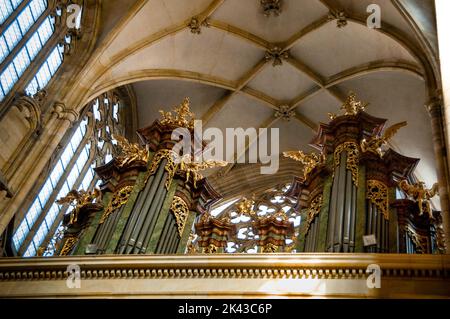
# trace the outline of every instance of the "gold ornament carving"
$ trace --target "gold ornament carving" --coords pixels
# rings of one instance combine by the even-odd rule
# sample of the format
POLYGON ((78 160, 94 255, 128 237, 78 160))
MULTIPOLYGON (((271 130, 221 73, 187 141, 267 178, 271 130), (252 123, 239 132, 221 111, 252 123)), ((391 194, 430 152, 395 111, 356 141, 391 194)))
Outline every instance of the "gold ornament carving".
POLYGON ((427 251, 426 244, 427 240, 425 237, 421 236, 413 229, 409 226, 407 226, 406 229, 406 231, 409 236, 415 245, 416 247, 416 252, 422 254, 426 253, 427 251))
POLYGON ((99 224, 103 224, 109 216, 111 214, 117 209, 124 205, 127 202, 130 195, 134 187, 130 185, 121 188, 113 194, 113 196, 99 222, 99 224))
POLYGON ((343 151, 347 151, 347 157, 346 168, 351 171, 352 175, 352 179, 355 186, 358 187, 358 174, 359 170, 358 166, 359 162, 359 150, 358 145, 354 142, 344 142, 338 146, 335 150, 334 155, 334 168, 338 167, 340 163, 340 156, 343 151))
POLYGON ((162 149, 158 151, 154 155, 147 177, 146 182, 151 175, 155 174, 158 167, 160 163, 163 159, 168 159, 164 169, 168 174, 167 181, 166 179, 165 186, 168 191, 172 181, 178 167, 175 159, 179 157, 174 151, 167 149, 162 149))
POLYGON ((74 236, 70 236, 68 237, 67 237, 61 250, 59 255, 62 256, 66 256, 70 253, 77 242, 78 241, 78 237, 74 236))
POLYGON ((198 252, 196 243, 195 242, 197 238, 197 236, 196 234, 191 232, 188 239, 187 246, 187 253, 189 254, 193 254, 198 252))
POLYGON ((253 199, 248 199, 245 197, 243 197, 239 202, 235 204, 236 210, 239 214, 244 215, 251 217, 256 217, 256 213, 254 212, 252 208, 255 202, 253 199))
POLYGON ((383 183, 379 181, 375 180, 368 180, 367 183, 366 198, 380 210, 386 220, 389 220, 388 201, 388 186, 383 183))
POLYGON ((208 254, 217 253, 219 248, 218 246, 217 248, 217 246, 213 244, 209 244, 208 246, 203 248, 203 253, 210 253, 208 254))
POLYGON ((170 209, 173 213, 175 217, 180 238, 182 237, 182 234, 189 214, 189 210, 188 206, 184 200, 180 197, 175 195, 171 204, 170 209))
POLYGON ((400 122, 393 125, 386 129, 384 133, 381 137, 374 136, 367 139, 362 140, 360 145, 362 153, 369 152, 379 155, 381 159, 383 156, 382 146, 388 143, 388 142, 398 131, 402 127, 406 126, 408 122, 404 121, 405 122, 400 122))
POLYGON ((221 167, 225 167, 229 163, 225 161, 213 160, 207 160, 200 162, 192 162, 192 158, 190 154, 185 154, 187 155, 182 156, 179 167, 180 170, 185 172, 186 178, 187 183, 192 175, 195 189, 197 186, 197 182, 204 178, 200 171, 210 168, 221 167))
POLYGON ((180 105, 175 107, 173 111, 166 112, 161 110, 159 111, 162 116, 161 124, 166 125, 170 125, 192 129, 194 128, 194 118, 193 120, 194 114, 190 110, 190 101, 187 96, 180 105))
POLYGON ((403 191, 415 201, 416 201, 419 207, 419 216, 423 215, 424 211, 428 215, 430 219, 434 219, 433 214, 431 207, 430 200, 433 197, 438 194, 438 183, 435 183, 431 189, 427 189, 424 182, 420 181, 412 185, 405 180, 401 180, 398 185, 403 191))
POLYGON ((286 151, 288 152, 283 152, 283 156, 289 158, 293 159, 302 163, 303 164, 303 168, 304 180, 306 180, 309 174, 314 168, 320 164, 323 164, 325 161, 325 156, 323 153, 319 155, 315 153, 307 154, 301 151, 286 151))
POLYGON ((267 244, 263 246, 262 251, 264 253, 276 253, 279 247, 280 246, 275 245, 272 243, 267 243, 267 244))
MULTIPOLYGON (((358 100, 357 101, 356 94, 353 92, 349 92, 349 94, 344 103, 340 108, 343 113, 341 116, 344 115, 348 116, 349 115, 356 115, 362 111, 364 111, 367 106, 369 105, 368 103, 364 103, 358 100)), ((333 113, 328 113, 329 116, 331 120, 333 120, 339 116, 333 113)))
POLYGON ((149 153, 148 149, 142 147, 137 143, 130 143, 125 137, 118 135, 111 135, 117 142, 120 149, 120 155, 116 159, 118 162, 119 167, 123 167, 132 163, 136 161, 141 161, 147 163, 149 157, 149 153))
POLYGON ((70 218, 69 222, 67 226, 74 225, 78 221, 78 217, 80 209, 84 206, 91 203, 96 199, 101 197, 101 191, 96 188, 92 192, 81 190, 71 190, 66 196, 56 200, 56 203, 60 205, 67 204, 71 205, 74 208, 70 214, 70 218))
POLYGON ((438 249, 440 253, 445 254, 447 247, 445 237, 446 237, 443 225, 441 223, 437 225, 436 226, 436 244, 438 249))
POLYGON ((323 201, 323 195, 321 194, 319 194, 311 201, 310 206, 308 210, 307 223, 306 232, 308 232, 311 224, 314 219, 320 212, 322 207, 323 201))

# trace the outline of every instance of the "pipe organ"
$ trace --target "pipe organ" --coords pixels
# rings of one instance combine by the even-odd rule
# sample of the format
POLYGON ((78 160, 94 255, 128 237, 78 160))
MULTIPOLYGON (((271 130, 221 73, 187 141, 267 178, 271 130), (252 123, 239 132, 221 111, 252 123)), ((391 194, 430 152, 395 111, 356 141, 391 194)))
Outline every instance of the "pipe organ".
POLYGON ((432 190, 426 190, 422 182, 416 182, 413 173, 419 159, 404 156, 387 147, 387 143, 397 131, 408 123, 403 122, 384 128, 387 120, 371 116, 365 112, 365 106, 352 92, 342 107, 343 115, 329 114, 331 120, 328 124, 321 123, 311 145, 321 153, 305 154, 301 151, 284 152, 284 155, 301 162, 304 167, 304 177, 295 178, 288 195, 298 199, 298 209, 306 211, 307 218, 302 252, 361 252, 384 253, 435 253, 444 251, 444 243, 440 211, 431 211, 430 200, 435 194, 436 185, 432 190), (395 196, 403 191, 408 198, 401 199, 395 196))
POLYGON ((66 229, 57 254, 160 254, 257 252, 262 253, 286 252, 381 253, 444 253, 445 244, 441 213, 433 209, 430 201, 437 191, 437 186, 428 189, 414 177, 414 170, 420 159, 403 156, 387 146, 389 139, 407 123, 401 122, 386 128, 387 119, 373 117, 364 111, 366 107, 352 92, 341 107, 342 115, 330 114, 330 123, 321 123, 311 144, 318 152, 307 154, 302 151, 283 152, 285 156, 300 162, 303 167, 303 175, 294 177, 288 188, 248 199, 242 198, 218 214, 211 214, 211 206, 222 198, 199 172, 204 169, 227 164, 219 161, 194 162, 194 153, 182 156, 173 151, 175 142, 170 138, 174 129, 181 128, 193 136, 190 142, 204 144, 193 132, 193 115, 189 109, 189 101, 185 100, 174 112, 162 112, 163 120, 156 121, 149 127, 137 131, 143 146, 119 136, 115 137, 120 151, 112 161, 95 169, 102 182, 98 193, 71 194, 65 201, 73 201, 75 207, 65 220, 66 229))

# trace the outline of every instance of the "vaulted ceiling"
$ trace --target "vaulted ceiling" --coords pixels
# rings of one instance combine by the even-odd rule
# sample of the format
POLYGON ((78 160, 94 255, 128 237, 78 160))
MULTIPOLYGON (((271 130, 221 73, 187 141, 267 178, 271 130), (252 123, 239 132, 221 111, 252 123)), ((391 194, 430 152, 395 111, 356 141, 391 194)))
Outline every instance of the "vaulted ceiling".
MULTIPOLYGON (((223 130, 228 127, 278 127, 280 131, 280 152, 295 149, 312 150, 308 145, 319 122, 328 122, 327 113, 337 111, 349 90, 355 91, 360 99, 369 102, 368 114, 389 119, 388 125, 405 120, 409 122, 392 141, 392 147, 402 154, 422 159, 415 173, 429 184, 436 180, 430 121, 424 106, 428 99, 425 60, 432 60, 436 46, 431 1, 414 2, 406 6, 403 1, 373 0, 282 0, 279 15, 265 15, 260 0, 166 0, 132 1, 103 1, 103 27, 95 60, 91 61, 80 84, 86 88, 86 100, 105 90, 121 85, 132 83, 137 98, 139 127, 147 126, 159 117, 158 109, 168 110, 188 95, 191 99, 191 105, 196 117, 204 121, 204 127, 217 127, 223 130), (381 6, 382 29, 371 29, 366 26, 367 6, 373 2, 381 6), (293 111, 289 120, 274 115, 281 106, 293 111), (330 17, 330 12, 345 12, 345 25, 330 17)), ((242 175, 241 167, 228 166, 225 177, 212 177, 219 189, 232 189, 231 181, 242 175)), ((283 174, 298 173, 296 164, 284 164, 290 166, 283 174)), ((276 181, 275 177, 266 176, 267 184, 276 181)), ((246 148, 238 150, 238 157, 246 152, 246 148)))

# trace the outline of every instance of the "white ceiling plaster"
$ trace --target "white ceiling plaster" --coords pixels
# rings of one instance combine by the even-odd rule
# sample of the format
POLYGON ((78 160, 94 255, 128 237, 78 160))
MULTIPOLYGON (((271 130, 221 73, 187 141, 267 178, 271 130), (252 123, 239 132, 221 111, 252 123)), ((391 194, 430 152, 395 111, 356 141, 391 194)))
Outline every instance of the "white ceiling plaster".
POLYGON ((265 93, 272 97, 282 101, 289 101, 304 93, 314 87, 315 87, 314 82, 304 74, 295 69, 292 65, 286 62, 281 65, 273 67, 271 61, 265 65, 263 70, 258 74, 255 77, 249 84, 249 86, 265 93))
POLYGON ((194 82, 186 81, 164 80, 153 80, 133 83, 133 87, 137 97, 139 129, 151 125, 155 120, 160 118, 159 110, 171 111, 173 107, 180 104, 185 97, 189 97, 191 102, 191 111, 195 114, 196 118, 200 118, 207 110, 220 96, 224 94, 225 90, 194 82))
POLYGON ((291 53, 296 57, 303 61, 310 67, 321 75, 329 77, 347 69, 366 63, 385 59, 409 61, 414 63, 415 59, 398 43, 386 36, 378 32, 356 23, 349 22, 348 25, 342 28, 336 28, 336 21, 331 21, 314 32, 307 35, 292 48, 291 53))
POLYGON ((238 79, 247 71, 251 68, 264 56, 264 52, 248 42, 236 37, 218 30, 210 28, 203 28, 200 35, 193 34, 187 29, 164 39, 130 56, 114 67, 113 77, 121 77, 132 71, 150 69, 172 69, 197 72, 222 78, 233 81, 238 79))
POLYGON ((106 55, 110 57, 146 38, 155 33, 163 30, 180 23, 201 12, 212 0, 189 0, 188 6, 180 5, 180 0, 149 0, 126 25, 112 42, 110 49, 106 51, 106 55))
POLYGON ((311 98, 301 104, 301 106, 297 107, 297 111, 301 114, 307 116, 316 123, 322 122, 327 123, 329 122, 329 118, 327 114, 331 112, 336 114, 339 108, 342 103, 335 97, 326 91, 322 90, 311 98))
POLYGON ((328 9, 317 0, 283 0, 281 16, 277 17, 271 16, 267 17, 263 15, 261 6, 259 0, 226 0, 222 6, 215 12, 211 18, 223 21, 248 31, 270 42, 279 42, 284 41, 303 28, 320 18, 328 14, 328 9))
POLYGON ((224 108, 219 112, 207 123, 209 127, 216 127, 225 130, 226 127, 233 128, 241 127, 244 128, 253 127, 258 128, 262 121, 263 121, 274 114, 274 110, 266 106, 260 102, 248 97, 241 93, 233 96, 226 104, 224 108))
MULTIPOLYGON (((368 17, 370 13, 367 12, 367 7, 371 4, 376 4, 380 6, 381 14, 381 22, 387 23, 393 26, 406 33, 411 33, 412 30, 406 21, 402 17, 402 16, 394 6, 391 0, 334 0, 332 1, 338 4, 346 11, 350 12, 355 13, 364 17, 368 17)), ((420 2, 425 1, 423 0, 419 0, 420 2)))
MULTIPOLYGON (((159 40, 136 52, 130 51, 130 55, 111 67, 107 58, 102 59, 106 69, 105 75, 92 84, 92 88, 101 87, 105 82, 128 78, 137 72, 145 74, 145 70, 165 69, 196 72, 236 83, 264 57, 265 50, 240 37, 213 27, 202 27, 200 35, 192 34, 188 28, 159 40)), ((359 76, 340 84, 337 88, 344 93, 354 89, 364 100, 372 103, 367 112, 372 115, 391 119, 389 124, 404 120, 410 123, 407 128, 403 128, 393 141, 404 155, 422 158, 417 172, 429 185, 436 180, 430 121, 423 107, 426 100, 424 81, 411 74, 396 71, 371 73, 359 76)), ((291 50, 291 54, 322 77, 330 77, 344 70, 379 60, 416 62, 409 52, 398 43, 383 33, 352 22, 343 28, 336 28, 336 21, 331 21, 301 38, 291 50)), ((283 42, 314 21, 326 15, 328 11, 319 0, 286 0, 279 17, 264 17, 258 0, 226 0, 214 12, 211 19, 235 26, 271 42, 283 42)), ((156 112, 160 109, 169 110, 172 106, 180 103, 185 96, 191 96, 192 108, 199 118, 220 98, 225 94, 225 90, 213 86, 173 79, 169 80, 150 80, 133 84, 138 101, 139 127, 148 125, 160 115, 156 112)), ((111 57, 139 41, 171 26, 180 24, 206 9, 211 1, 154 0, 147 3, 141 11, 136 14, 105 51, 105 57, 111 57)), ((276 104, 292 100, 312 87, 313 83, 308 76, 284 61, 282 66, 272 67, 270 61, 247 85, 274 99, 276 104)), ((274 111, 267 104, 241 92, 236 94, 208 121, 208 126, 223 128, 230 127, 259 127, 273 116, 274 111)), ((313 150, 307 145, 314 134, 310 128, 295 119, 288 122, 280 120, 273 125, 280 128, 280 151, 296 149, 313 150)), ((341 104, 336 98, 324 90, 296 107, 297 111, 314 122, 327 121, 327 112, 336 112, 341 104)), ((365 13, 364 7, 368 2, 382 4, 382 19, 402 31, 411 39, 416 38, 403 19, 388 0, 376 1, 338 0, 344 7, 361 15, 365 13)))

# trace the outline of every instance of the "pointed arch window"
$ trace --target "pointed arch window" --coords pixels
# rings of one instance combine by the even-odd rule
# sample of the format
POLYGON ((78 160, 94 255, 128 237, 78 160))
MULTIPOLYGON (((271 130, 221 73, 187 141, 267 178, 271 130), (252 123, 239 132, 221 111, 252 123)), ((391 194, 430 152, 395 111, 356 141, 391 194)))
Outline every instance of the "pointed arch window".
POLYGON ((64 214, 68 213, 68 206, 55 203, 57 199, 63 197, 72 189, 92 190, 99 182, 95 175, 94 168, 109 161, 115 151, 115 144, 112 138, 113 133, 123 135, 122 118, 124 103, 115 92, 107 92, 94 100, 85 108, 84 115, 79 123, 71 133, 66 146, 54 161, 46 179, 38 189, 36 196, 32 203, 25 208, 26 212, 23 219, 17 228, 13 236, 13 244, 17 254, 27 257, 37 255, 51 256, 55 251, 62 228, 62 222, 64 214))
MULTIPOLYGON (((3 0, 0 4, 0 19, 1 23, 0 30, 0 103, 15 91, 24 91, 31 96, 46 87, 61 65, 64 59, 64 51, 70 47, 73 33, 65 24, 60 22, 65 13, 58 1, 52 2, 51 7, 48 0, 35 0, 23 1, 3 0)), ((76 19, 75 29, 80 28, 81 12, 76 19)))

